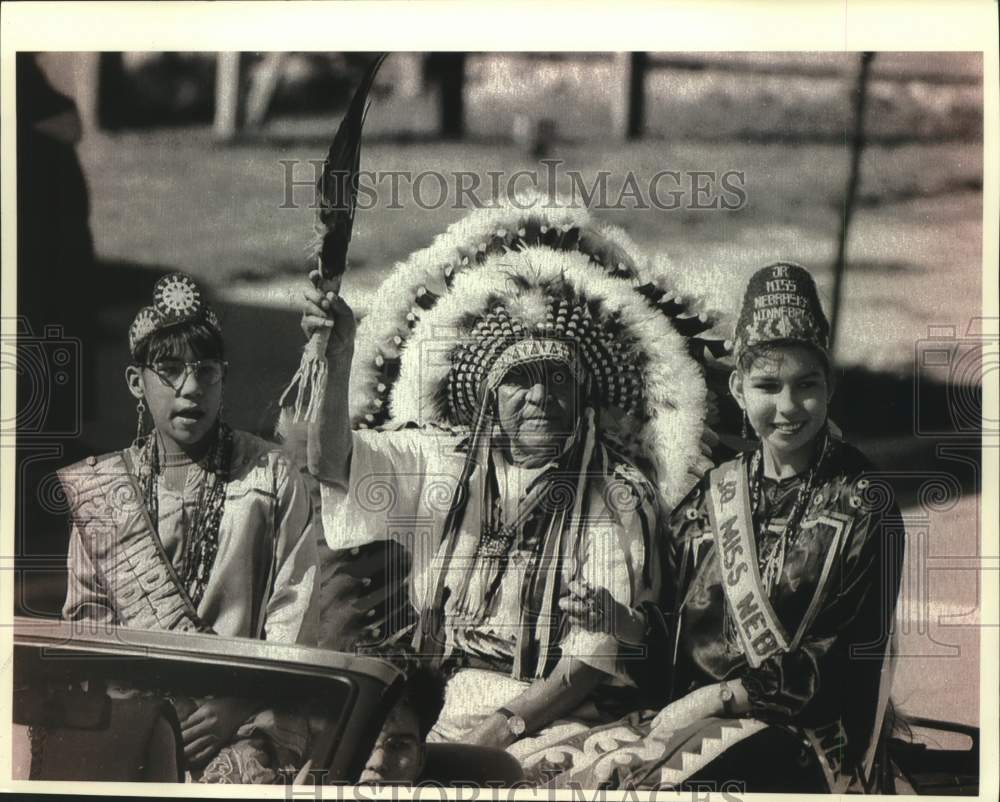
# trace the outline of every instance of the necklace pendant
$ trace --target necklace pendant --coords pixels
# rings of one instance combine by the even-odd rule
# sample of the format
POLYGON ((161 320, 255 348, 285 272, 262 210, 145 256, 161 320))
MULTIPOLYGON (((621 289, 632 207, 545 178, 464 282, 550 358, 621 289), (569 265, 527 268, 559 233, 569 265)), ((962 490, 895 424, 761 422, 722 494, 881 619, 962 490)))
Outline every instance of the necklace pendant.
POLYGON ((481 555, 494 558, 501 557, 507 554, 513 542, 515 534, 511 528, 505 527, 500 527, 495 529, 486 529, 481 536, 479 548, 478 550, 481 555))

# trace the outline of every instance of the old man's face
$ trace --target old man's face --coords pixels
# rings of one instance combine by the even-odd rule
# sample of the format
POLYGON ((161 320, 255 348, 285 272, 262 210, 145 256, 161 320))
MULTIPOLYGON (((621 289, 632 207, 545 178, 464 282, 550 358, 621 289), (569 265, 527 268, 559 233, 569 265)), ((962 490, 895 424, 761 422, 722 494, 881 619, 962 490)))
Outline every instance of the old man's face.
POLYGON ((511 457, 516 462, 529 465, 550 460, 559 454, 576 421, 578 388, 571 370, 561 363, 545 361, 517 366, 507 373, 497 390, 498 409, 501 429, 509 440, 511 457))

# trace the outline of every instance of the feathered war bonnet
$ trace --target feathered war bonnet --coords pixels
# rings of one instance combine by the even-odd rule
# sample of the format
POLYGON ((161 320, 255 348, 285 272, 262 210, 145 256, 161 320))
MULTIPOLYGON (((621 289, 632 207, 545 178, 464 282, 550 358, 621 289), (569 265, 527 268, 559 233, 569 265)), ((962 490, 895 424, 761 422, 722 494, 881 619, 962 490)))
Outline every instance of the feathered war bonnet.
MULTIPOLYGON (((661 507, 671 509, 710 466, 703 443, 714 439, 708 429, 708 393, 699 360, 725 351, 707 308, 679 297, 666 271, 654 268, 622 231, 596 223, 585 210, 537 198, 520 197, 498 208, 476 210, 393 270, 380 287, 358 329, 351 378, 350 415, 355 428, 392 428, 408 424, 447 427, 467 435, 464 467, 441 532, 440 565, 430 603, 424 607, 415 640, 418 650, 442 656, 451 648, 442 634, 446 603, 463 622, 481 621, 486 612, 511 533, 494 532, 482 522, 475 554, 461 553, 459 536, 474 465, 488 466, 490 396, 511 366, 550 359, 568 366, 586 391, 587 402, 563 458, 568 476, 576 478, 567 506, 554 510, 540 548, 557 562, 539 561, 525 577, 525 601, 517 630, 512 675, 523 680, 544 675, 555 652, 562 559, 578 560, 579 531, 587 515, 582 507, 599 426, 601 438, 633 461, 656 488, 661 507)), ((476 483, 481 509, 486 508, 487 481, 476 483)))
POLYGON ((354 428, 393 428, 409 423, 443 426, 473 435, 484 400, 510 367, 530 361, 555 360, 567 365, 589 390, 587 401, 598 411, 601 432, 652 473, 662 506, 672 508, 711 465, 703 443, 711 439, 708 398, 700 362, 725 350, 712 313, 696 299, 679 297, 664 260, 649 261, 620 229, 596 223, 586 210, 538 197, 520 197, 497 208, 476 210, 393 270, 375 294, 372 305, 359 326, 351 378, 350 414, 354 428))
MULTIPOLYGON (((669 510, 711 465, 713 393, 707 390, 699 364, 712 362, 726 351, 717 323, 719 316, 701 300, 677 291, 683 283, 662 257, 650 261, 620 229, 596 223, 585 210, 541 195, 522 195, 495 208, 476 210, 393 270, 382 284, 367 315, 358 328, 351 380, 350 415, 355 428, 393 427, 409 422, 470 428, 483 407, 476 404, 484 384, 502 377, 504 362, 538 359, 545 348, 583 376, 593 400, 601 409, 601 428, 654 473, 661 504, 669 510)), ((331 145, 318 186, 316 265, 325 278, 337 281, 346 268, 356 200, 361 138, 370 89, 385 53, 370 64, 331 145)), ((295 421, 316 421, 326 381, 325 333, 316 333, 305 349, 299 369, 281 398, 281 428, 288 433, 295 421)))

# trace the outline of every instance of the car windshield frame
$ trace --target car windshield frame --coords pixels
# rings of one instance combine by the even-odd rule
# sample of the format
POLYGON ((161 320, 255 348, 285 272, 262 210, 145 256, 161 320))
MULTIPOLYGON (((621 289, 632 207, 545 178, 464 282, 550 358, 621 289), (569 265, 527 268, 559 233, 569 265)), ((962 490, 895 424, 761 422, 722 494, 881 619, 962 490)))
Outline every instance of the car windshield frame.
POLYGON ((401 693, 404 674, 386 660, 311 647, 197 633, 138 630, 84 622, 18 617, 14 618, 14 655, 15 693, 19 684, 16 678, 41 667, 53 679, 67 675, 81 679, 97 675, 111 677, 135 669, 137 661, 155 660, 159 669, 168 673, 196 671, 200 665, 218 682, 219 674, 242 671, 243 682, 258 681, 279 675, 285 684, 301 678, 304 687, 334 689, 345 701, 334 726, 328 726, 313 742, 308 758, 311 769, 304 781, 322 784, 350 783, 359 776, 386 715, 401 693))

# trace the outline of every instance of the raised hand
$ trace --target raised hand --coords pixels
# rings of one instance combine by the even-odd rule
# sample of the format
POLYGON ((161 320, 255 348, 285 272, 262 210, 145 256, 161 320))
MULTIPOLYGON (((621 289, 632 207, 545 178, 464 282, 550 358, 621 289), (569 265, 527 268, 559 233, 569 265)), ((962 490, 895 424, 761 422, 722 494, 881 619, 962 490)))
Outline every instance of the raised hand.
POLYGON ((313 285, 303 291, 302 318, 301 327, 308 340, 318 331, 330 331, 326 350, 327 355, 342 354, 353 350, 356 327, 354 312, 335 290, 333 282, 324 282, 319 271, 315 270, 309 274, 313 285))

